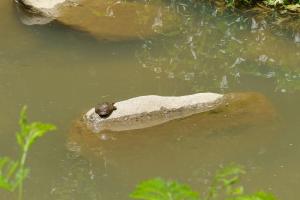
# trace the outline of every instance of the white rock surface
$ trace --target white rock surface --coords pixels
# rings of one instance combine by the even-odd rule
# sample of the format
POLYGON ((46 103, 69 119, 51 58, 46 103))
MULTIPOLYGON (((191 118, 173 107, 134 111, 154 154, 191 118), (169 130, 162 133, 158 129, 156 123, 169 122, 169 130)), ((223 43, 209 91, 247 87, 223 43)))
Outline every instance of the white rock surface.
POLYGON ((138 129, 146 128, 164 123, 174 119, 183 118, 195 114, 212 110, 222 103, 223 95, 214 93, 197 93, 197 94, 175 97, 166 97, 153 95, 137 97, 115 103, 117 109, 106 119, 101 118, 95 113, 95 109, 93 108, 86 113, 83 118, 86 123, 88 128, 93 132, 97 133, 104 130, 115 131, 120 131, 138 129))
POLYGON ((67 0, 22 0, 22 2, 26 5, 34 7, 38 9, 49 9, 56 8, 54 7, 61 3, 65 2, 67 0))
POLYGON ((59 13, 58 9, 63 6, 70 4, 69 0, 15 0, 15 1, 17 5, 17 10, 19 14, 21 20, 23 24, 30 25, 43 25, 49 23, 55 19, 57 17, 58 17, 59 13))

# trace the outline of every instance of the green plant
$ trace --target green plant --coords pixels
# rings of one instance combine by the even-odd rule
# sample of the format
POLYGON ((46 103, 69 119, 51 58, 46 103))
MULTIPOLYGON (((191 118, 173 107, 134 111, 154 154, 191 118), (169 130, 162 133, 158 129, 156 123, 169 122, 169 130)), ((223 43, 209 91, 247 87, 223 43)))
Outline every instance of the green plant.
POLYGON ((238 184, 240 180, 240 176, 245 173, 242 167, 235 165, 231 165, 218 171, 214 177, 209 188, 208 187, 208 192, 201 197, 198 193, 192 190, 189 186, 173 181, 166 181, 162 179, 158 178, 148 180, 141 183, 136 186, 135 190, 131 193, 130 197, 134 199, 145 200, 211 200, 215 199, 234 200, 276 200, 276 198, 271 194, 266 193, 261 191, 249 195, 244 193, 244 187, 238 184))
POLYGON ((239 182, 240 178, 241 175, 245 173, 245 172, 242 167, 235 165, 230 165, 218 171, 213 179, 208 191, 208 193, 204 199, 205 200, 209 200, 217 198, 219 194, 223 191, 225 191, 226 195, 232 196, 242 194, 244 190, 243 186, 237 186, 236 188, 235 184, 239 182))
POLYGON ((265 5, 274 7, 282 5, 291 5, 291 6, 299 4, 300 2, 299 0, 224 0, 226 5, 226 7, 230 8, 234 8, 239 6, 240 5, 244 5, 248 6, 257 4, 264 3, 265 5))
POLYGON ((30 148, 37 138, 41 137, 47 132, 55 130, 56 129, 55 125, 38 122, 28 123, 27 118, 26 112, 27 108, 25 105, 20 112, 20 117, 19 121, 20 131, 16 133, 17 142, 20 148, 20 155, 19 160, 15 161, 7 157, 0 157, 0 188, 12 192, 18 188, 19 192, 18 193, 19 199, 22 199, 23 189, 23 183, 29 173, 29 169, 25 166, 28 153, 30 148))
POLYGON ((225 0, 226 7, 229 8, 234 8, 238 6, 239 5, 248 5, 252 4, 252 0, 225 0))
POLYGON ((155 178, 155 179, 148 180, 143 182, 139 184, 135 190, 130 196, 135 199, 154 200, 198 200, 200 195, 196 192, 192 191, 192 190, 189 186, 181 184, 177 182, 173 181, 163 181, 165 180, 159 178, 155 178))

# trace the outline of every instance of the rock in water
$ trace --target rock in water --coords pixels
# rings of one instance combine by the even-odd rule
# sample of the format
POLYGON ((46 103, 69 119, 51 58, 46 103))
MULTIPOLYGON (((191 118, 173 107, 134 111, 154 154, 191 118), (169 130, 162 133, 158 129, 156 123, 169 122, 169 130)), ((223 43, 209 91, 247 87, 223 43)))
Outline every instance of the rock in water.
POLYGON ((167 32, 173 30, 178 26, 179 18, 175 11, 166 8, 162 5, 131 2, 119 1, 95 0, 79 0, 75 2, 68 0, 19 0, 27 12, 27 16, 22 18, 24 23, 30 25, 37 23, 38 24, 43 24, 47 23, 47 20, 40 20, 41 16, 44 17, 50 21, 54 19, 59 22, 74 29, 89 33, 98 39, 115 40, 128 40, 137 39, 154 36, 159 32, 167 32), (32 13, 38 13, 38 15, 32 15, 32 13), (35 19, 39 16, 39 20, 35 19))
POLYGON ((100 118, 98 114, 95 113, 95 108, 93 108, 84 115, 84 120, 91 131, 97 133, 104 130, 117 131, 140 129, 155 126, 172 120, 189 116, 195 114, 212 110, 219 106, 223 101, 223 95, 212 93, 199 93, 191 95, 175 97, 166 97, 153 95, 137 97, 115 103, 116 109, 107 119, 100 118))
POLYGON ((17 7, 18 12, 19 12, 22 23, 26 24, 27 25, 37 25, 35 24, 41 25, 46 24, 50 22, 55 19, 58 15, 58 8, 63 5, 68 1, 64 0, 15 0, 17 7))
MULTIPOLYGON (((185 138, 189 140, 195 138, 205 138, 205 142, 200 146, 206 145, 207 151, 221 149, 217 154, 221 154, 225 153, 228 146, 234 145, 237 149, 242 147, 241 151, 247 151, 250 149, 256 149, 270 142, 274 142, 274 138, 278 136, 274 131, 277 126, 281 126, 276 111, 271 103, 263 94, 255 92, 246 92, 244 93, 232 93, 221 95, 220 99, 216 96, 215 106, 214 101, 207 101, 213 104, 210 111, 204 112, 187 117, 183 119, 171 121, 163 125, 140 130, 129 130, 121 133, 127 136, 122 136, 120 132, 110 132, 103 131, 98 134, 94 133, 93 124, 87 128, 88 123, 95 123, 96 128, 101 125, 97 118, 93 120, 88 118, 94 115, 92 109, 84 116, 85 120, 80 119, 73 122, 68 135, 69 139, 68 148, 90 158, 98 158, 105 159, 112 156, 111 152, 116 152, 117 155, 123 157, 124 150, 129 150, 131 154, 144 145, 150 145, 169 143, 170 140, 185 138), (104 152, 109 153, 103 158, 104 152), (230 134, 225 136, 223 133, 230 134)), ((116 116, 114 112, 109 118, 117 119, 120 113, 116 116)), ((232 154, 232 149, 229 149, 228 155, 232 154)), ((106 121, 107 124, 115 122, 112 121, 106 121)), ((191 142, 183 142, 188 146, 191 142)), ((206 97, 204 95, 199 94, 199 97, 206 97)), ((126 105, 121 100, 120 104, 126 105)), ((124 128, 129 128, 125 123, 124 128)), ((124 101, 130 103, 130 99, 124 101)), ((130 111, 135 112, 131 108, 130 111)), ((149 120, 145 117, 145 121, 149 120)))
POLYGON ((47 10, 45 9, 51 10, 55 8, 57 6, 62 3, 64 3, 67 1, 65 0, 20 0, 20 2, 27 6, 29 6, 36 9, 37 10, 47 10))

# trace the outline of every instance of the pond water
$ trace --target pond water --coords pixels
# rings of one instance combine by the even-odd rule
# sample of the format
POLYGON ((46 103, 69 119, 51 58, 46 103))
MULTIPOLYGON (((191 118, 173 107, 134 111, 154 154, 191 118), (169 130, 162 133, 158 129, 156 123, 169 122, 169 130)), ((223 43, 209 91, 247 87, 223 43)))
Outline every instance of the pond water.
MULTIPOLYGON (((279 29, 269 21, 257 20, 250 15, 226 13, 220 14, 213 8, 202 2, 192 6, 185 2, 171 3, 180 13, 183 19, 177 33, 161 34, 150 39, 113 42, 97 40, 85 33, 77 32, 59 24, 54 23, 43 26, 25 26, 20 22, 12 1, 0 1, 0 110, 0 155, 16 157, 18 151, 14 135, 18 128, 17 122, 20 109, 24 104, 28 105, 29 119, 56 124, 59 130, 48 134, 36 143, 29 154, 28 163, 31 171, 25 185, 25 199, 36 200, 46 199, 65 200, 99 199, 110 200, 127 200, 129 194, 137 183, 145 179, 159 176, 189 184, 196 190, 205 191, 215 170, 232 162, 244 165, 248 173, 243 178, 243 182, 249 192, 262 189, 273 193, 283 200, 294 200, 300 193, 298 189, 300 185, 300 134, 299 112, 300 92, 300 45, 298 41, 299 33, 279 29), (197 123, 197 119, 183 122, 179 120, 168 124, 152 128, 123 133, 109 133, 85 139, 69 137, 75 120, 84 112, 98 102, 107 101, 116 101, 142 95, 153 94, 169 96, 183 95, 208 91, 222 93, 256 91, 266 96, 276 111, 278 119, 265 122, 253 122, 249 124, 216 124, 212 121, 206 126, 197 123)), ((0 191, 0 199, 14 199, 15 195, 0 191)))

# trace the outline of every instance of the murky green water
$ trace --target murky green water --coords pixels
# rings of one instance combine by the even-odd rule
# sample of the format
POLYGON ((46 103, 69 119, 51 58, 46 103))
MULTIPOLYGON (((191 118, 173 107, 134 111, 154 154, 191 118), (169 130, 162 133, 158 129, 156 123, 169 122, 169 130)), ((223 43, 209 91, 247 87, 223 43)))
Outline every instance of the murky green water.
MULTIPOLYGON (((299 167, 300 139, 299 108, 300 96, 300 46, 294 41, 298 39, 296 33, 284 32, 264 21, 253 21, 251 17, 236 16, 228 14, 221 16, 209 7, 199 4, 196 8, 184 10, 181 5, 179 9, 184 17, 180 36, 161 36, 144 41, 116 42, 97 41, 87 34, 76 32, 57 24, 27 27, 21 24, 11 1, 0 1, 0 110, 0 155, 16 156, 17 150, 14 134, 17 130, 18 114, 22 105, 28 104, 30 119, 54 123, 59 127, 58 131, 49 134, 37 142, 30 153, 28 163, 31 169, 30 178, 26 181, 25 196, 29 200, 53 199, 57 200, 84 199, 125 200, 136 184, 145 179, 159 176, 188 183, 200 191, 205 190, 212 175, 218 167, 233 162, 245 165, 248 172, 243 181, 249 192, 261 189, 272 192, 283 200, 294 200, 299 196, 300 176, 299 167), (244 124, 240 126, 222 124, 221 128, 213 123, 204 127, 197 124, 197 120, 185 121, 180 120, 162 126, 120 134, 101 135, 85 140, 69 137, 72 124, 80 115, 99 101, 116 101, 147 94, 170 95, 183 95, 204 91, 221 92, 234 92, 257 91, 266 96, 275 108, 279 118, 273 122, 244 124)), ((0 191, 0 199, 14 199, 15 196, 0 191)))

